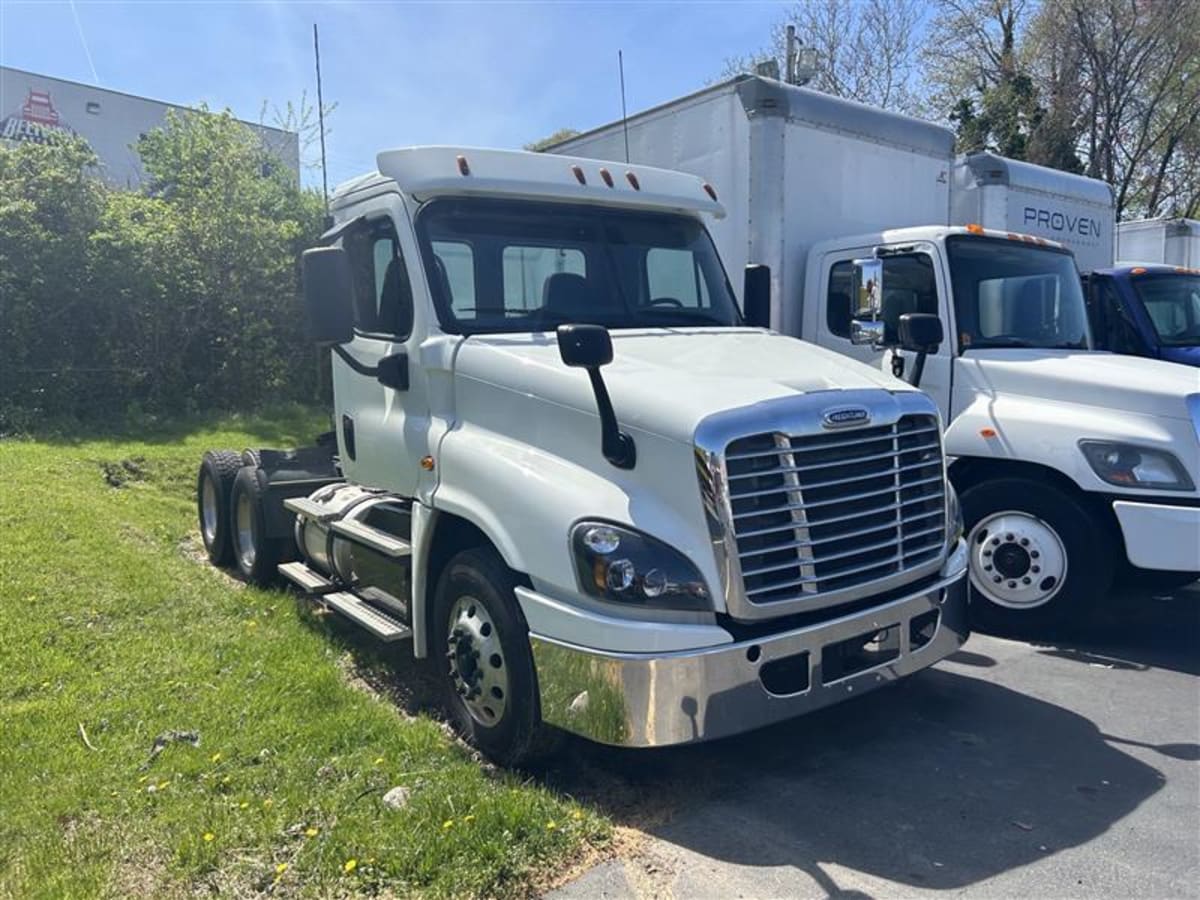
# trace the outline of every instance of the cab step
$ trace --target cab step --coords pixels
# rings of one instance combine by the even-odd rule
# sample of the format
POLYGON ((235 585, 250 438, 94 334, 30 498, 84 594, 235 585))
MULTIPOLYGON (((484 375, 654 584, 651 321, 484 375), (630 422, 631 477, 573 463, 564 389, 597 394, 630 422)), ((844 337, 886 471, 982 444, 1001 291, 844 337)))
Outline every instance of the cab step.
POLYGON ((279 573, 288 580, 307 593, 318 595, 322 595, 342 590, 323 575, 302 562, 297 562, 282 563, 278 568, 279 573))
POLYGON ((337 518, 341 514, 322 504, 305 497, 286 498, 283 502, 284 508, 316 522, 327 523, 337 518))
POLYGON ((336 592, 324 595, 322 599, 325 605, 360 625, 381 640, 388 642, 405 639, 413 635, 410 627, 392 616, 366 603, 358 597, 348 592, 336 592))
POLYGON ((411 546, 409 542, 390 534, 355 520, 343 520, 332 521, 329 527, 333 533, 387 556, 398 558, 411 556, 411 546))

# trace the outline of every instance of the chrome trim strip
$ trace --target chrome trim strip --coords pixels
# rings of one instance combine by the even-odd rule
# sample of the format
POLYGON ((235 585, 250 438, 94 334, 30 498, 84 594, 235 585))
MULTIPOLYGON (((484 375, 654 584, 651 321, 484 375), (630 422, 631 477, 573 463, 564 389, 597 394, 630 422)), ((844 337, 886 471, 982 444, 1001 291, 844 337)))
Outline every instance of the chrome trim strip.
MULTIPOLYGON (((809 590, 784 599, 754 603, 746 591, 735 531, 728 474, 724 452, 733 439, 771 433, 800 437, 828 434, 822 425, 822 413, 832 405, 857 404, 870 410, 870 424, 861 427, 866 431, 894 425, 905 415, 931 415, 939 424, 937 429, 923 428, 901 433, 898 438, 940 432, 940 415, 930 397, 917 391, 889 392, 880 388, 867 390, 819 392, 801 396, 779 398, 739 409, 717 413, 701 421, 694 434, 695 456, 701 495, 726 611, 736 620, 753 621, 826 608, 888 591, 937 571, 946 551, 908 570, 840 590, 815 593, 814 583, 798 585, 809 590)), ((797 487, 787 473, 783 473, 785 481, 779 492, 793 500, 787 506, 741 514, 737 518, 785 512, 802 517, 805 509, 855 499, 851 497, 800 504, 797 487)), ((802 520, 743 533, 743 537, 790 530, 797 541, 811 541, 806 522, 802 520)), ((879 493, 896 495, 896 501, 870 512, 900 511, 905 506, 931 499, 936 493, 902 500, 894 486, 879 493)), ((943 457, 941 476, 903 486, 907 489, 945 480, 945 462, 943 457)), ((941 439, 903 450, 899 453, 941 448, 941 439)), ((792 453, 790 443, 757 455, 782 456, 792 453)), ((800 563, 812 555, 804 544, 798 546, 800 563)), ((860 513, 821 521, 822 526, 864 514, 860 513)), ((871 440, 855 439, 848 430, 843 446, 871 440)), ((783 468, 795 467, 794 457, 783 468)), ((805 448, 799 448, 794 454, 802 457, 805 448)), ((874 491, 858 497, 877 496, 874 491)), ((913 552, 927 553, 932 547, 913 552)), ((801 571, 806 577, 816 572, 801 571)))

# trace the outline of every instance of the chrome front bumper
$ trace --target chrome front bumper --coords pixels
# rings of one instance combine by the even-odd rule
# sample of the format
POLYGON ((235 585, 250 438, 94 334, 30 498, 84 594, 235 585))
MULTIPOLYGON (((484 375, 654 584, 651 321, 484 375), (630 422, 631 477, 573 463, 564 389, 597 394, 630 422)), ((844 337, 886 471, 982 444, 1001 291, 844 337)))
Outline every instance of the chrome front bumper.
POLYGON ((540 634, 530 634, 545 722, 606 744, 645 747, 694 742, 735 734, 809 712, 872 689, 932 665, 958 649, 968 637, 965 568, 956 570, 916 592, 874 608, 817 624, 759 638, 688 651, 648 654, 601 651, 565 643, 540 634), (865 636, 875 636, 866 652, 856 650, 865 636))

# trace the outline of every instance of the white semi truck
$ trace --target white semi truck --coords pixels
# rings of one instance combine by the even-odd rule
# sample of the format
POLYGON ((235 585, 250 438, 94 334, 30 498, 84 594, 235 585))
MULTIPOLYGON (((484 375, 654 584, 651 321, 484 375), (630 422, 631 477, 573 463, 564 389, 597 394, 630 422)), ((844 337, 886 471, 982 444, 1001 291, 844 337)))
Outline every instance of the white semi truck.
MULTIPOLYGON (((890 374, 745 323, 705 225, 726 215, 711 186, 682 173, 537 154, 479 149, 417 148, 380 153, 377 172, 339 187, 330 203, 335 225, 304 259, 305 296, 313 339, 332 350, 335 431, 299 451, 209 451, 197 478, 200 528, 211 559, 259 582, 279 573, 382 640, 410 640, 413 654, 435 661, 454 723, 483 752, 510 764, 529 758, 546 724, 612 744, 651 747, 733 734, 848 698, 931 665, 957 649, 966 638, 966 550, 954 492, 946 479, 936 404, 890 374)), ((765 309, 770 288, 765 268, 751 267, 745 276, 747 302, 765 309)))
POLYGON ((917 374, 916 361, 899 347, 902 325, 934 316, 942 325, 920 362, 921 387, 934 398, 944 419, 951 476, 962 497, 971 548, 972 621, 983 627, 1043 627, 1083 613, 1102 598, 1117 572, 1158 585, 1187 583, 1200 573, 1200 390, 1195 371, 1167 363, 1094 352, 1075 259, 1054 234, 1103 259, 1112 252, 1112 213, 1107 188, 1074 176, 1065 193, 1040 169, 984 155, 956 159, 949 129, 761 77, 743 76, 567 140, 552 151, 597 158, 622 158, 627 141, 632 161, 688 171, 711 182, 730 213, 713 231, 722 255, 736 265, 754 260, 769 265, 773 286, 769 322, 776 330, 862 360, 880 360, 895 373, 917 374))

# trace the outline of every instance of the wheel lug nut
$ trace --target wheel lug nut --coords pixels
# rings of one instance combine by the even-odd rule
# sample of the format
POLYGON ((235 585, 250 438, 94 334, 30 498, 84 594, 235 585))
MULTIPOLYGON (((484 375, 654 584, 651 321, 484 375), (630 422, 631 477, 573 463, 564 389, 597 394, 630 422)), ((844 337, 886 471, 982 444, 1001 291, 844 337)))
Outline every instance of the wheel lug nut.
POLYGON ((1036 566, 1032 566, 1031 571, 1036 574, 1041 572, 1040 567, 1035 565, 1036 566))
POLYGON ((1038 551, 1035 550, 1030 553, 1031 558, 1035 559, 1039 558, 1040 555, 1038 551))
POLYGON ((1009 581, 1007 586, 1011 589, 1016 588, 1017 584, 1015 581, 1009 581))
POLYGON ((1031 584, 1031 579, 1028 577, 1024 577, 1022 580, 1023 584, 1027 585, 1031 584))
POLYGON ((991 565, 985 565, 984 570, 989 572, 993 570, 993 566, 991 565))
POLYGON ((1028 538, 1022 538, 1019 543, 1023 546, 1029 546, 1030 542, 1028 538))
POLYGON ((993 546, 995 546, 999 545, 1000 541, 999 537, 994 537, 991 542, 993 546))
POLYGON ((1002 580, 1001 576, 997 575, 995 575, 992 580, 996 583, 1000 583, 1002 580))
POLYGON ((991 550, 986 550, 986 548, 983 552, 983 556, 985 557, 989 557, 993 554, 991 550))
POLYGON ((1014 540, 1014 535, 1011 533, 1007 533, 1005 537, 1006 541, 1011 542, 1014 540))

